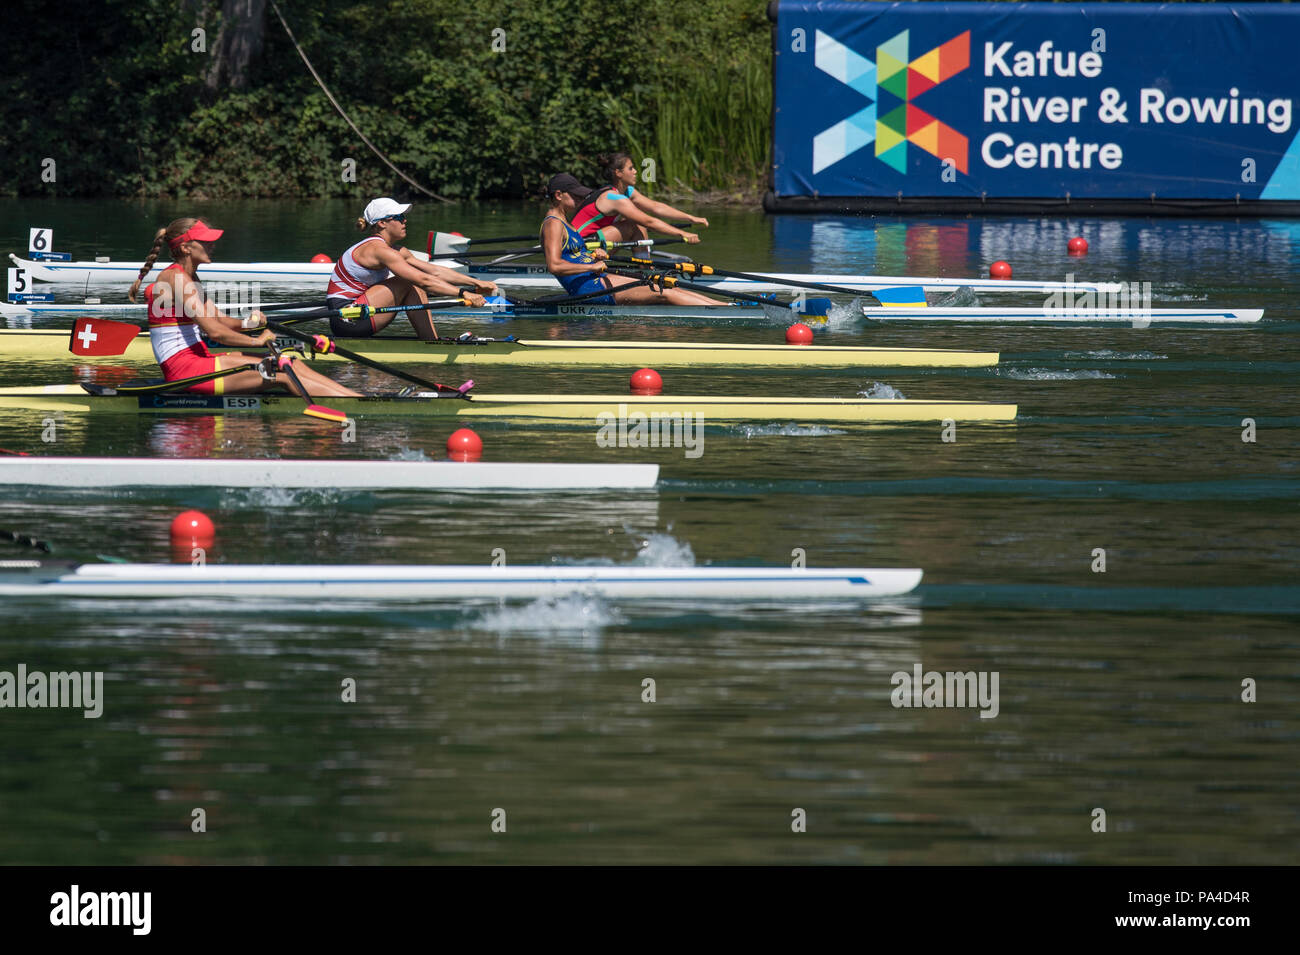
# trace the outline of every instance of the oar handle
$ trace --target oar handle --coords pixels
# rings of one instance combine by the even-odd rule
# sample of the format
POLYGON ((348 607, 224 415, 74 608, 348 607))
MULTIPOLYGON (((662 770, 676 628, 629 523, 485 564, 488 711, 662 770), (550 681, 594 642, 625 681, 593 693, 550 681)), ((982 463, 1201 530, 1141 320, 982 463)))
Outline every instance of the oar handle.
POLYGON ((330 310, 330 313, 349 320, 363 319, 375 314, 394 313, 429 310, 462 306, 467 304, 463 298, 433 299, 427 302, 407 305, 399 305, 376 308, 368 305, 356 305, 330 310))

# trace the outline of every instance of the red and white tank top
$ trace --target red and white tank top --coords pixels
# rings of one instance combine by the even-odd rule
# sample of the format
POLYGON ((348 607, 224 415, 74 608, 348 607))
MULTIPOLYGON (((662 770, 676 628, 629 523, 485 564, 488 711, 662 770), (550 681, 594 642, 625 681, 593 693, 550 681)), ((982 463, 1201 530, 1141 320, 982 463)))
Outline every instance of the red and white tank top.
POLYGON ((174 263, 162 271, 157 280, 145 289, 145 298, 148 308, 148 322, 152 347, 157 361, 160 365, 179 353, 188 350, 201 357, 209 357, 210 353, 201 339, 201 330, 194 320, 185 316, 183 302, 174 301, 176 294, 168 273, 182 268, 179 263, 174 263), (155 298, 161 299, 155 307, 155 298))
POLYGON ((347 249, 339 258, 333 270, 327 290, 327 299, 343 298, 350 301, 356 299, 370 287, 390 277, 392 273, 386 268, 371 269, 360 265, 354 257, 355 250, 369 242, 384 242, 381 236, 370 236, 347 249))

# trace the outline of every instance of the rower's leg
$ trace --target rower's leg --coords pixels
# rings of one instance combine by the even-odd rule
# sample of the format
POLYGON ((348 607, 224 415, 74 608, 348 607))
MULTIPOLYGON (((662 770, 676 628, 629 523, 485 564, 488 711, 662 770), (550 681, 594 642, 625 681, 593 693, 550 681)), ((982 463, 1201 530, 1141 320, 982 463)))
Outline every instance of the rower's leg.
MULTIPOLYGON (((287 375, 279 376, 273 381, 265 380, 257 370, 251 368, 212 382, 215 394, 250 394, 285 389, 297 395, 297 390, 287 375)), ((313 396, 360 397, 358 393, 339 384, 312 369, 306 362, 294 358, 293 368, 313 396)), ((259 356, 244 354, 224 354, 220 356, 224 368, 240 361, 254 366, 263 359, 259 356)))
MULTIPOLYGON (((408 300, 414 285, 409 280, 400 278, 394 276, 368 288, 365 295, 368 304, 374 308, 384 308, 399 304, 414 304, 418 300, 408 300)), ((374 330, 378 331, 388 326, 398 313, 372 314, 369 319, 373 324, 374 330)), ((421 295, 423 290, 416 289, 421 295)))
MULTIPOLYGON (((308 363, 298 359, 293 359, 292 366, 304 385, 313 396, 362 397, 359 393, 348 388, 312 369, 308 363)), ((282 378, 277 375, 277 381, 296 394, 297 390, 287 375, 282 378)))
POLYGON ((648 238, 646 230, 640 225, 620 216, 611 225, 603 227, 600 231, 607 243, 630 241, 648 238))
MULTIPOLYGON (((429 311, 413 311, 406 313, 408 319, 418 338, 427 341, 437 340, 437 331, 429 311)), ((413 284, 403 304, 409 305, 424 304, 428 302, 427 292, 421 287, 413 284)))
POLYGON ((682 289, 668 289, 663 292, 657 292, 644 285, 621 289, 620 286, 631 285, 635 280, 621 276, 607 276, 608 281, 614 286, 614 301, 620 304, 663 304, 686 305, 718 305, 723 303, 696 292, 682 289))

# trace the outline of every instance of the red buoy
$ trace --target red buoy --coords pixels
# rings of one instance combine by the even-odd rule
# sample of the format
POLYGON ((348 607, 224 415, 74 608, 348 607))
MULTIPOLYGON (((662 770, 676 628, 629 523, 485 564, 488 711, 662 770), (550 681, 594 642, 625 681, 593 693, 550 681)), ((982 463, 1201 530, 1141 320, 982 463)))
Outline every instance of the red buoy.
POLYGON ((1012 267, 1008 262, 1000 260, 991 264, 989 268, 989 276, 993 279, 1010 279, 1012 276, 1012 267))
POLYGON ((813 331, 809 326, 801 322, 797 322, 787 328, 785 335, 787 344, 796 345, 809 345, 813 340, 813 331))
POLYGON ((663 385, 662 379, 658 372, 649 368, 642 368, 632 374, 630 382, 630 388, 633 393, 648 395, 661 394, 663 385))
POLYGON ((313 263, 329 263, 333 261, 329 256, 323 253, 318 253, 312 257, 310 261, 313 263))
POLYGON ((215 535, 215 527, 210 518, 202 512, 195 510, 189 510, 176 515, 171 524, 170 533, 173 540, 181 539, 188 540, 193 539, 211 542, 215 535))
POLYGON ((202 512, 195 510, 188 510, 177 515, 170 524, 170 534, 172 557, 174 563, 188 563, 205 564, 207 560, 206 551, 213 547, 215 539, 215 530, 213 522, 202 512))
POLYGON ((1082 237, 1073 237, 1068 241, 1067 246, 1069 254, 1074 255, 1085 255, 1088 251, 1088 243, 1086 239, 1082 237))
POLYGON ((452 433, 447 439, 446 446, 449 458, 458 461, 475 461, 481 457, 483 449, 483 443, 481 439, 473 430, 466 428, 461 428, 452 433))

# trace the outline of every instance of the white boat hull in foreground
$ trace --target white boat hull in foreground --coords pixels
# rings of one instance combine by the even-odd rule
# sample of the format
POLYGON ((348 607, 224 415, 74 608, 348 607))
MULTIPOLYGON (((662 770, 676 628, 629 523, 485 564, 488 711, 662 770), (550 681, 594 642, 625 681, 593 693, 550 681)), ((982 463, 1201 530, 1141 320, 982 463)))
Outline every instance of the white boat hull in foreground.
POLYGON ((1263 317, 1264 309, 1209 309, 1160 308, 1136 309, 1013 307, 951 307, 925 306, 906 308, 862 308, 863 315, 870 320, 882 322, 1020 324, 1030 323, 1123 324, 1142 326, 1149 324, 1243 324, 1257 322, 1263 317))
POLYGON ((403 489, 408 490, 542 490, 641 489, 654 487, 658 478, 658 464, 537 463, 414 461, 141 458, 22 456, 0 458, 0 486, 21 485, 70 488, 214 486, 232 488, 270 487, 357 490, 403 489))
MULTIPOLYGON (((1127 287, 1122 283, 1059 282, 1011 279, 1003 280, 956 277, 926 277, 755 272, 773 281, 719 278, 712 276, 685 277, 691 281, 715 288, 746 292, 790 292, 789 280, 834 285, 863 291, 920 286, 933 291, 949 291, 966 287, 981 292, 1029 293, 1058 291, 1121 291, 1127 287)), ((280 262, 216 263, 203 264, 200 275, 205 282, 254 282, 276 285, 317 288, 323 291, 334 266, 330 263, 286 263, 280 262)), ((36 281, 65 283, 79 286, 130 285, 138 275, 143 262, 37 261, 23 259, 11 253, 10 259, 36 281)), ((436 263, 465 271, 469 274, 511 288, 531 288, 557 293, 561 286, 542 265, 485 265, 467 268, 456 261, 438 259, 436 263)), ((145 280, 152 281, 170 262, 160 262, 145 280)), ((425 253, 412 250, 412 254, 427 261, 425 253)))
POLYGON ((731 599, 763 602, 830 598, 853 599, 897 596, 913 590, 923 577, 920 569, 820 569, 703 567, 671 568, 606 566, 304 565, 192 565, 99 563, 59 568, 37 561, 0 561, 0 596, 117 597, 140 598, 289 598, 309 600, 358 599, 461 600, 475 598, 534 598, 562 596, 574 592, 624 599, 731 599))

